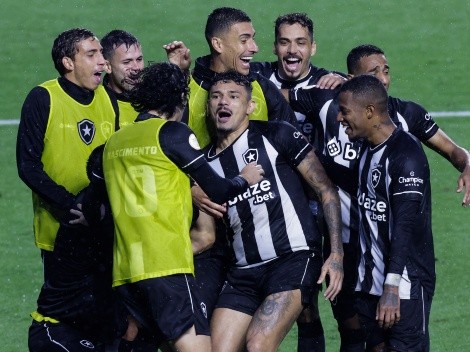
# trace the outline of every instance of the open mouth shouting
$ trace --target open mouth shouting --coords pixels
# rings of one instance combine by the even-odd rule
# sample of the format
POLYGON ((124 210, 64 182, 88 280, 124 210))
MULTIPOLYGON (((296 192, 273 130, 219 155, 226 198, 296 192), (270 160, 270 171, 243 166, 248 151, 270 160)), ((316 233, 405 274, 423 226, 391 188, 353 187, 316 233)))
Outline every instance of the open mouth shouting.
POLYGON ((295 56, 291 56, 284 58, 284 60, 283 60, 285 68, 287 72, 295 72, 299 70, 300 70, 302 61, 301 59, 295 56))

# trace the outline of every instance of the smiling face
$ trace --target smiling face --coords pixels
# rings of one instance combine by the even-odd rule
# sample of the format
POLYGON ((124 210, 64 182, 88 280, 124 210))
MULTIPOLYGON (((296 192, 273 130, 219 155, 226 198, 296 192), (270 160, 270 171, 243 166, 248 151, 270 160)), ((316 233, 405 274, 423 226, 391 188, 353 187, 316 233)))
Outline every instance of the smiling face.
POLYGON ((232 81, 220 81, 211 87, 209 95, 208 108, 210 115, 219 134, 225 136, 232 135, 234 139, 239 136, 248 126, 249 120, 248 115, 253 112, 255 105, 254 101, 249 96, 245 87, 232 81))
POLYGON ((387 91, 390 84, 389 64, 384 54, 373 54, 371 55, 362 57, 358 63, 356 72, 353 72, 354 76, 363 75, 372 75, 381 81, 387 91))
POLYGON ((345 132, 352 141, 359 138, 363 138, 367 136, 368 118, 368 112, 367 107, 362 104, 360 99, 353 98, 353 93, 350 91, 340 92, 338 97, 339 111, 337 119, 345 128, 345 132))
POLYGON ((63 57, 62 62, 67 71, 63 76, 80 87, 90 90, 95 90, 101 82, 101 75, 104 70, 105 62, 102 53, 102 49, 98 40, 94 37, 92 37, 79 41, 76 45, 77 51, 73 58, 67 57, 63 57))
POLYGON ((254 54, 258 52, 258 48, 254 39, 255 33, 253 26, 251 22, 240 22, 232 25, 229 30, 222 33, 217 37, 212 37, 212 44, 213 50, 218 53, 216 61, 212 69, 216 72, 225 72, 230 70, 234 70, 244 75, 248 75, 250 68, 249 64, 252 59, 254 54))
POLYGON ((307 27, 303 27, 298 22, 291 25, 286 23, 280 26, 274 47, 274 53, 278 58, 278 68, 280 77, 287 80, 297 80, 306 76, 309 71, 310 58, 316 53, 316 43, 311 41, 309 32, 307 27))
POLYGON ((129 78, 131 74, 135 74, 144 68, 144 64, 142 50, 140 44, 135 44, 127 47, 124 43, 115 49, 109 61, 108 60, 109 85, 111 89, 118 93, 122 93, 131 89, 133 85, 129 78))

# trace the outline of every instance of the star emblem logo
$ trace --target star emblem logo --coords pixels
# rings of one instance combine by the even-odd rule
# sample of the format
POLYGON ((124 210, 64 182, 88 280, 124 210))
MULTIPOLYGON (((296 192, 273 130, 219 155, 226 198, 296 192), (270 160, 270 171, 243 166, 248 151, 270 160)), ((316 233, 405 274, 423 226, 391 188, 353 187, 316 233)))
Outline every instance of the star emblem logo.
POLYGON ((83 346, 90 349, 94 349, 94 347, 93 343, 87 340, 82 340, 81 339, 80 344, 83 346))
POLYGON ((79 135, 83 142, 88 145, 92 143, 95 133, 95 126, 94 124, 91 120, 85 119, 79 122, 78 122, 77 126, 79 135))
POLYGON ((371 182, 373 187, 376 188, 380 180, 381 174, 380 170, 376 169, 373 169, 371 173, 371 182))
POLYGON ((258 150, 254 148, 249 148, 251 149, 246 150, 243 155, 243 158, 246 164, 253 162, 257 162, 258 160, 258 150))

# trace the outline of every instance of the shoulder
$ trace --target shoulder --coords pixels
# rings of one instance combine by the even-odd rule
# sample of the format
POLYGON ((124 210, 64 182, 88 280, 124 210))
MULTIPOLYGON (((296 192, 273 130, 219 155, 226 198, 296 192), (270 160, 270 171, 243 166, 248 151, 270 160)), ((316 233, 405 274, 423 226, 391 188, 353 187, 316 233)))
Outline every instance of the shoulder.
POLYGON ((251 63, 250 64, 250 70, 253 72, 259 73, 264 76, 267 77, 271 76, 272 73, 276 71, 277 67, 277 63, 275 62, 253 62, 251 63))
POLYGON ((397 112, 401 114, 406 118, 415 115, 425 115, 429 114, 425 108, 416 102, 404 100, 394 97, 390 96, 388 102, 389 108, 392 108, 393 114, 397 112))

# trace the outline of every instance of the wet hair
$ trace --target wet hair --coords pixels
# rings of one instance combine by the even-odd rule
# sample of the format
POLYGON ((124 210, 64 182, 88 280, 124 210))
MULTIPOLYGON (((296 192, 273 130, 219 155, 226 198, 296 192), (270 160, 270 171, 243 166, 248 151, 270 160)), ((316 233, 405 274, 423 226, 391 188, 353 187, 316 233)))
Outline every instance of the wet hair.
POLYGON ((66 70, 62 62, 63 57, 68 57, 74 59, 75 55, 78 51, 77 44, 81 41, 91 38, 98 40, 94 34, 90 31, 86 29, 80 28, 73 28, 60 33, 54 41, 51 53, 53 62, 56 69, 62 77, 66 72, 66 70))
POLYGON ((307 28, 311 42, 315 41, 314 40, 314 26, 313 22, 306 13, 291 13, 282 15, 277 18, 275 22, 274 32, 275 36, 275 41, 277 41, 278 36, 281 25, 285 24, 292 25, 297 23, 301 26, 307 28))
POLYGON ((211 83, 211 87, 215 85, 219 82, 227 83, 228 82, 233 82, 245 88, 247 92, 248 98, 251 99, 252 91, 252 87, 251 82, 248 77, 237 72, 238 71, 231 70, 224 72, 215 74, 213 79, 211 83))
POLYGON ((384 55, 384 51, 374 45, 370 44, 365 44, 354 47, 349 53, 347 57, 347 68, 349 74, 354 74, 358 71, 359 67, 359 62, 363 57, 367 57, 373 55, 384 55))
POLYGON ((388 97, 386 89, 381 81, 372 75, 360 75, 352 78, 344 83, 339 90, 338 95, 345 92, 351 92, 354 99, 360 100, 368 104, 373 104, 378 110, 378 112, 382 114, 387 112, 388 97))
POLYGON ((127 31, 115 29, 106 34, 101 40, 100 42, 102 46, 103 50, 103 55, 106 60, 110 60, 113 55, 115 49, 122 45, 125 45, 127 49, 133 45, 141 45, 137 38, 127 31))
POLYGON ((177 108, 181 108, 186 105, 189 95, 189 75, 185 73, 176 65, 166 62, 152 64, 130 77, 135 83, 133 87, 127 94, 130 101, 135 110, 139 112, 154 110, 166 117, 171 117, 176 112, 177 108))
POLYGON ((234 24, 240 23, 251 22, 250 17, 246 13, 241 10, 233 8, 227 7, 222 7, 214 10, 209 14, 206 24, 205 31, 205 37, 207 41, 210 48, 212 48, 211 39, 215 36, 219 35, 220 33, 228 31, 234 24))

